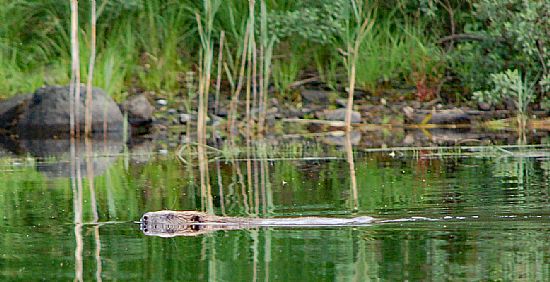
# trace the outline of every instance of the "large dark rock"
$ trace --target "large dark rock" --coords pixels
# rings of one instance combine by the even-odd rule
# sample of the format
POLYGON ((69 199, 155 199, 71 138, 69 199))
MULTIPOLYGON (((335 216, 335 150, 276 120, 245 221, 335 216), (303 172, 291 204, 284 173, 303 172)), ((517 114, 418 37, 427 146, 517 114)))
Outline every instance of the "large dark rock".
MULTIPOLYGON (((39 89, 27 100, 17 106, 18 114, 15 115, 11 114, 0 115, 0 119, 4 117, 11 119, 10 124, 17 124, 17 133, 21 136, 55 136, 69 133, 70 129, 70 118, 69 87, 48 86, 39 89)), ((104 123, 108 132, 120 132, 123 128, 123 117, 121 112, 116 103, 100 89, 94 87, 92 102, 92 132, 104 132, 104 123)), ((80 130, 83 131, 85 123, 85 106, 86 92, 85 87, 80 87, 80 103, 76 109, 80 114, 78 120, 74 121, 79 125, 80 130)), ((0 125, 8 121, 4 119, 0 125)))
POLYGON ((8 131, 14 128, 23 109, 25 109, 28 103, 31 99, 33 95, 31 94, 27 94, 23 95, 19 95, 15 96, 10 99, 0 102, 0 128, 8 131))

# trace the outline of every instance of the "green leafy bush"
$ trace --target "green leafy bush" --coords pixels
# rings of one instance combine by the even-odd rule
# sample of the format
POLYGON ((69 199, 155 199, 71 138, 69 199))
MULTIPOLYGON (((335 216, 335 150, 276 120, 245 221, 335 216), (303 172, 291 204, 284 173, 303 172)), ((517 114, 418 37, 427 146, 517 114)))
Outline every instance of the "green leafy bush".
POLYGON ((536 1, 510 0, 497 1, 489 0, 480 0, 473 3, 475 20, 464 26, 465 33, 476 35, 477 40, 458 44, 451 54, 451 64, 453 71, 457 74, 467 89, 482 91, 475 95, 476 99, 487 99, 489 96, 484 96, 479 93, 495 93, 496 89, 490 88, 504 82, 503 78, 518 82, 516 74, 504 70, 509 69, 515 69, 523 73, 535 73, 539 78, 547 76, 550 65, 550 55, 548 51, 550 44, 550 2, 540 0, 536 1))
POLYGON ((525 113, 529 104, 535 99, 535 87, 536 83, 531 80, 527 77, 523 78, 518 70, 508 70, 502 73, 491 74, 491 80, 492 86, 491 90, 474 92, 474 98, 479 101, 495 104, 499 103, 506 98, 513 98, 517 108, 520 113, 525 113))
POLYGON ((339 34, 343 33, 345 29, 345 19, 347 14, 341 11, 348 9, 349 1, 343 0, 324 0, 320 1, 302 1, 298 8, 288 11, 273 11, 268 14, 268 25, 270 33, 279 40, 291 37, 319 44, 325 44, 329 43, 339 34))

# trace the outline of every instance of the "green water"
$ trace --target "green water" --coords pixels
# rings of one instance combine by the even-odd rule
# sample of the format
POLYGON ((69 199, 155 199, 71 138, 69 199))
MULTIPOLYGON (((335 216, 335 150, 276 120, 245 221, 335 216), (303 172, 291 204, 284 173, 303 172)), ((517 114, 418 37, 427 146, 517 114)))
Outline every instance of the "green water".
POLYGON ((490 280, 549 281, 550 274, 550 152, 547 146, 498 149, 489 147, 369 152, 355 147, 354 158, 357 196, 354 200, 349 163, 341 146, 298 145, 278 147, 262 147, 232 155, 230 150, 209 152, 208 175, 212 198, 201 193, 200 175, 194 155, 185 156, 184 164, 170 151, 166 154, 155 154, 156 149, 118 154, 97 150, 94 158, 41 158, 6 156, 0 158, 0 280, 38 280, 61 281, 65 280, 198 281, 289 281, 454 280, 469 281, 490 280), (211 208, 217 214, 264 217, 313 215, 347 217, 365 215, 388 219, 409 219, 416 216, 430 218, 438 221, 408 221, 356 227, 286 228, 263 228, 214 232, 200 235, 166 238, 145 236, 135 222, 146 212, 164 209, 202 210, 211 208), (71 164, 78 169, 72 179, 67 171, 71 164), (94 173, 93 186, 88 176, 94 173))

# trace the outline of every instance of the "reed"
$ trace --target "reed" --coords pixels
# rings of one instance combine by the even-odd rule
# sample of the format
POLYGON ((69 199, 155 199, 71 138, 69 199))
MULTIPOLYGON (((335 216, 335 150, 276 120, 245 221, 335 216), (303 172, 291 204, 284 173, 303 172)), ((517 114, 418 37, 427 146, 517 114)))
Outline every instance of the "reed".
POLYGON ((260 89, 258 104, 259 113, 258 130, 261 134, 264 131, 266 116, 268 96, 268 91, 270 80, 273 49, 275 41, 275 37, 268 34, 267 15, 267 9, 265 0, 260 1, 260 51, 259 49, 260 56, 260 60, 259 91, 260 89))
POLYGON ((200 14, 196 12, 196 21, 201 43, 199 67, 198 108, 197 137, 198 144, 197 151, 199 162, 199 171, 200 175, 202 207, 209 213, 213 213, 213 204, 211 187, 209 181, 208 157, 205 150, 206 144, 206 125, 208 105, 208 99, 214 54, 212 34, 213 34, 213 24, 215 15, 220 5, 219 1, 206 0, 203 3, 204 25, 200 14))
POLYGON ((372 28, 374 23, 374 19, 370 9, 369 9, 364 1, 359 3, 355 0, 352 0, 351 5, 351 11, 350 20, 351 22, 346 25, 348 29, 344 38, 346 50, 343 54, 344 63, 346 66, 348 77, 348 86, 349 88, 346 108, 345 125, 347 131, 351 131, 351 118, 353 109, 354 97, 354 93, 356 81, 356 67, 359 54, 359 49, 365 37, 372 28))
POLYGON ((217 75, 216 88, 214 105, 214 109, 216 115, 219 111, 219 104, 221 83, 223 70, 223 53, 224 47, 225 31, 221 30, 220 35, 219 51, 218 56, 217 75))
POLYGON ((86 98, 85 111, 85 135, 88 136, 92 133, 92 104, 93 99, 92 97, 93 77, 96 55, 96 0, 91 0, 91 28, 90 55, 88 71, 87 78, 86 98))
POLYGON ((78 22, 78 0, 71 0, 71 59, 71 82, 70 87, 71 91, 70 104, 70 133, 71 137, 79 136, 79 116, 80 94, 80 68, 79 53, 78 22))
POLYGON ((240 66, 237 85, 235 91, 232 95, 228 116, 229 116, 229 135, 232 135, 234 130, 236 116, 237 114, 237 109, 239 101, 239 95, 242 90, 245 74, 246 65, 247 61, 247 53, 249 42, 249 34, 253 32, 251 29, 250 24, 247 23, 245 33, 242 40, 242 45, 239 46, 240 51, 240 66))

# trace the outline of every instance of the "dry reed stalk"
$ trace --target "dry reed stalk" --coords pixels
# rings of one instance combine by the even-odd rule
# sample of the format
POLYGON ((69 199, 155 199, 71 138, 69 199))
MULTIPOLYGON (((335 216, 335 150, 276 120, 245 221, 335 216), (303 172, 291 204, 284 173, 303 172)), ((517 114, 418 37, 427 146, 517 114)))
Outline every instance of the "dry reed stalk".
POLYGON ((70 87, 72 90, 72 94, 70 98, 70 135, 73 136, 79 137, 79 116, 80 94, 80 71, 79 50, 78 27, 78 0, 71 0, 71 72, 72 72, 71 76, 72 80, 71 79, 70 87))
POLYGON ((347 63, 349 64, 348 69, 349 90, 346 108, 345 124, 347 132, 351 130, 351 118, 353 109, 354 99, 354 92, 356 76, 356 66, 359 53, 359 49, 365 37, 372 27, 374 22, 371 18, 370 13, 364 16, 361 8, 362 6, 356 4, 355 1, 351 1, 354 5, 358 9, 357 14, 364 17, 360 26, 357 32, 354 37, 353 42, 349 41, 347 45, 347 55, 349 58, 347 63))
POLYGON ((242 89, 245 74, 246 60, 247 56, 246 56, 248 48, 249 35, 250 31, 250 24, 247 24, 247 26, 244 37, 243 41, 243 50, 241 55, 241 59, 239 76, 237 86, 230 103, 230 107, 228 115, 229 117, 229 134, 232 135, 233 130, 236 117, 236 113, 239 100, 239 96, 242 89))
POLYGON ((92 133, 92 106, 93 100, 92 96, 93 91, 92 90, 93 76, 96 54, 96 22, 97 18, 96 13, 96 0, 91 0, 91 41, 89 66, 88 70, 87 87, 85 110, 85 135, 88 136, 92 133))
POLYGON ((214 107, 215 114, 218 114, 219 110, 219 104, 221 83, 221 79, 223 71, 222 69, 223 67, 223 56, 225 32, 221 30, 220 36, 220 40, 218 57, 217 74, 216 89, 214 107))
MULTIPOLYGON (((257 48, 255 40, 254 39, 252 46, 252 107, 256 107, 256 110, 258 110, 257 104, 258 96, 257 98, 258 93, 257 86, 257 55, 257 48)), ((252 123, 252 126, 255 120, 255 116, 252 112, 251 117, 251 119, 248 124, 252 123)))
POLYGON ((354 89, 355 85, 356 69, 356 60, 355 55, 353 59, 352 59, 350 75, 349 76, 349 89, 347 102, 346 109, 345 122, 345 126, 347 131, 351 131, 351 118, 353 109, 354 99, 354 89))
POLYGON ((197 12, 196 16, 199 32, 201 38, 202 46, 200 58, 199 75, 199 86, 198 93, 199 97, 198 114, 197 134, 199 144, 206 144, 206 124, 208 104, 208 95, 210 86, 211 68, 213 57, 213 52, 211 45, 210 30, 205 31, 202 26, 200 16, 197 12))
POLYGON ((260 7, 260 56, 260 64, 259 68, 260 72, 259 77, 259 89, 260 91, 258 105, 259 110, 258 125, 258 131, 261 135, 265 130, 265 122, 266 118, 267 104, 269 81, 271 66, 271 62, 273 45, 275 41, 274 38, 269 39, 267 28, 267 8, 264 0, 262 0, 260 7))
MULTIPOLYGON (((250 107, 251 85, 252 75, 250 65, 251 67, 252 56, 252 52, 251 50, 253 46, 254 48, 254 42, 251 42, 251 44, 249 44, 249 49, 247 52, 247 65, 248 65, 246 77, 246 93, 245 104, 246 126, 246 132, 247 142, 249 142, 249 138, 251 135, 251 120, 250 107)), ((252 37, 251 35, 251 39, 253 39, 252 37)))
POLYGON ((258 112, 258 123, 257 130, 260 137, 263 132, 263 128, 265 120, 265 108, 263 103, 265 94, 264 89, 264 47, 263 40, 261 40, 259 50, 259 56, 260 58, 258 67, 260 72, 258 79, 259 88, 258 99, 258 106, 257 104, 258 112))
MULTIPOLYGON (((213 214, 214 210, 212 194, 209 178, 208 157, 205 149, 206 145, 206 125, 208 105, 208 98, 212 68, 213 52, 211 37, 213 13, 209 4, 205 9, 207 25, 203 28, 200 15, 197 12, 196 17, 200 37, 202 45, 200 52, 199 69, 199 83, 198 94, 199 98, 198 113, 197 136, 198 141, 197 152, 199 164, 199 169, 201 188, 201 208, 206 210, 209 214, 213 214)), ((206 3, 211 4, 208 0, 206 3)))
POLYGON ((203 111, 204 98, 204 94, 203 92, 204 88, 203 83, 204 85, 203 72, 203 60, 204 52, 200 50, 199 55, 199 64, 198 73, 199 71, 198 77, 199 75, 198 84, 198 105, 197 113, 198 111, 197 120, 197 142, 202 145, 202 135, 204 123, 202 110, 203 111))
POLYGON ((247 72, 247 80, 246 103, 246 115, 247 125, 246 129, 247 133, 247 143, 250 143, 250 139, 252 132, 252 126, 251 103, 250 99, 251 97, 251 89, 255 97, 256 93, 255 84, 256 78, 256 63, 255 65, 256 57, 256 51, 255 32, 254 34, 255 26, 255 15, 254 10, 255 4, 255 0, 249 0, 249 16, 248 20, 250 24, 252 32, 249 33, 250 38, 249 40, 250 44, 247 52, 248 67, 247 72))

